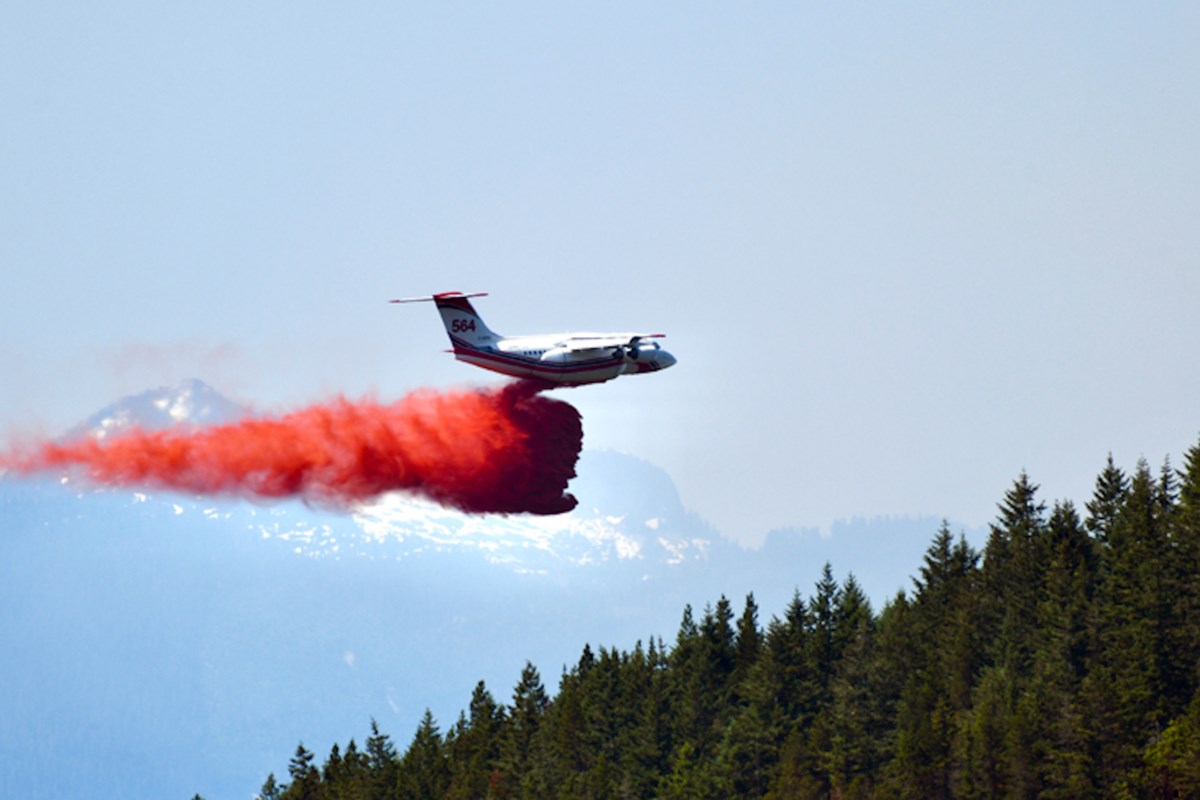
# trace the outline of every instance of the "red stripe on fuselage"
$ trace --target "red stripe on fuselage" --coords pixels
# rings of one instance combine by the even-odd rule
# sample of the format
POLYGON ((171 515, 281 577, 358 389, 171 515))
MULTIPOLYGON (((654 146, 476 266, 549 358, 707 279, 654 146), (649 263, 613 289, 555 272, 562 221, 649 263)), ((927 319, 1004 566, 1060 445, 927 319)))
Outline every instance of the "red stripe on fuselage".
POLYGON ((555 364, 543 362, 539 360, 496 351, 485 351, 473 348, 460 347, 456 344, 453 351, 456 357, 467 356, 490 362, 551 373, 566 373, 593 370, 607 366, 615 366, 621 363, 611 359, 601 359, 569 364, 555 364))

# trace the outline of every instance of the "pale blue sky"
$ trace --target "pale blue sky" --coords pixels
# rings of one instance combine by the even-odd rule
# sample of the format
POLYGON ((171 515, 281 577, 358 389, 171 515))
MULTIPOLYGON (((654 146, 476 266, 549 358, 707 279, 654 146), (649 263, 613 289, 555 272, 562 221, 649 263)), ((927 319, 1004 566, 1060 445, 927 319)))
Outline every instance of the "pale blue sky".
POLYGON ((290 408, 337 393, 394 397, 414 388, 493 380, 451 359, 432 308, 387 306, 387 298, 453 289, 490 291, 479 311, 500 332, 654 329, 680 362, 668 373, 559 393, 584 412, 586 447, 621 449, 663 466, 677 482, 684 502, 738 541, 757 542, 771 527, 821 525, 856 515, 929 513, 981 525, 1022 468, 1052 497, 1085 500, 1109 449, 1121 465, 1179 455, 1200 435, 1200 89, 1200 11, 1193 3, 817 4, 377 4, 127 3, 11 3, 0 10, 1 429, 59 431, 123 394, 195 376, 260 409, 290 408))

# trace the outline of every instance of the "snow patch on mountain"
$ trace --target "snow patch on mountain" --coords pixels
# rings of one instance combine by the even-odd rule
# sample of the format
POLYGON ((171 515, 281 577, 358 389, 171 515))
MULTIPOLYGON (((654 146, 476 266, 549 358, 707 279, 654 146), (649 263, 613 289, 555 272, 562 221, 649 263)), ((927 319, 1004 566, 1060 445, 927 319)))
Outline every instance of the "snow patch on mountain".
POLYGON ((353 519, 366 537, 381 544, 386 542, 420 544, 440 552, 475 551, 492 563, 526 567, 532 561, 550 560, 579 566, 610 561, 631 561, 654 557, 647 539, 624 529, 621 517, 601 516, 575 512, 551 517, 526 515, 490 516, 467 515, 429 502, 395 494, 356 511, 353 519))
MULTIPOLYGON (((581 454, 570 489, 580 501, 575 511, 555 516, 519 515, 471 515, 402 493, 389 494, 351 509, 323 509, 292 499, 265 506, 235 497, 215 498, 139 490, 131 493, 129 502, 151 515, 177 516, 196 514, 213 523, 233 523, 258 534, 255 538, 278 541, 299 556, 338 559, 352 557, 404 560, 436 554, 469 554, 521 574, 545 574, 567 568, 589 568, 607 564, 669 567, 707 558, 710 544, 721 537, 705 522, 684 508, 672 480, 660 467, 620 452, 587 450, 581 454)), ((249 417, 249 410, 230 401, 200 380, 188 380, 174 387, 163 387, 120 399, 74 428, 69 437, 91 436, 103 440, 135 426, 144 430, 177 429, 187 431, 249 417)), ((79 497, 105 490, 79 485, 79 497)))
POLYGON ((222 424, 246 417, 249 413, 247 409, 229 400, 199 379, 191 379, 172 387, 162 387, 123 398, 98 412, 68 432, 67 438, 73 439, 88 435, 101 440, 134 427, 146 430, 159 430, 177 427, 192 429, 208 425, 222 424))

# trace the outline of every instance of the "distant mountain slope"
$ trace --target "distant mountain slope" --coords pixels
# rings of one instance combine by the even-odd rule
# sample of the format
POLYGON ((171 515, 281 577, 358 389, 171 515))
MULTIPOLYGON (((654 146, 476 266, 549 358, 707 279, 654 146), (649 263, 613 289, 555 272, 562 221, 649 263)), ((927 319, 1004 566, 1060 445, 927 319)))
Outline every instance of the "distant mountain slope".
POLYGON ((199 379, 191 379, 175 387, 162 387, 123 398, 99 411, 72 429, 66 436, 73 439, 86 434, 102 439, 133 426, 148 430, 158 430, 178 426, 193 428, 232 421, 246 416, 248 410, 229 400, 199 379))
MULTIPOLYGON (((293 501, 259 505, 241 499, 99 489, 56 476, 26 481, 0 480, 0 631, 6 643, 0 655, 0 778, 0 797, 92 796, 99 785, 111 796, 246 796, 301 738, 321 756, 331 743, 357 735, 372 716, 402 743, 428 706, 447 728, 480 678, 504 702, 527 658, 537 664, 549 684, 584 644, 628 646, 653 636, 672 641, 685 602, 701 607, 725 593, 738 605, 753 590, 766 619, 781 611, 795 589, 808 594, 830 557, 838 578, 853 569, 871 596, 887 597, 904 584, 936 530, 936 521, 908 521, 899 536, 893 524, 835 527, 833 538, 783 532, 771 535, 761 550, 743 550, 685 508, 668 474, 641 459, 614 452, 584 451, 571 489, 581 501, 572 513, 553 517, 465 515, 395 494, 346 514, 293 501), (889 571, 872 572, 872 554, 885 554, 889 571)), ((112 434, 126 426, 200 425, 233 420, 246 412, 198 381, 119 400, 74 429, 112 434)))

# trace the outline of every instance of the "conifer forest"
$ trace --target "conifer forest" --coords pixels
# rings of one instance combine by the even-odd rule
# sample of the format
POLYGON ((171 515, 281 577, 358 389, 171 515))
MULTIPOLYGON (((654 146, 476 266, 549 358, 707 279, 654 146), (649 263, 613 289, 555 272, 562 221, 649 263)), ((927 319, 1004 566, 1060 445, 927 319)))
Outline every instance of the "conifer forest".
POLYGON ((685 606, 673 640, 652 637, 625 650, 584 644, 577 661, 556 677, 556 691, 532 663, 526 665, 510 694, 479 683, 458 718, 443 725, 426 712, 409 740, 395 741, 371 720, 362 740, 336 745, 321 759, 301 743, 258 791, 263 800, 353 800, 505 798, 659 798, 674 800, 710 798, 1197 798, 1200 789, 1200 448, 1188 450, 1181 468, 1166 462, 1157 470, 1142 461, 1129 473, 1108 459, 1084 504, 1043 501, 1030 477, 1022 473, 1003 496, 982 552, 943 524, 914 570, 913 585, 876 610, 852 575, 839 582, 827 563, 806 595, 798 590, 787 607, 765 619, 751 594, 738 605, 722 596, 700 610, 685 606))

